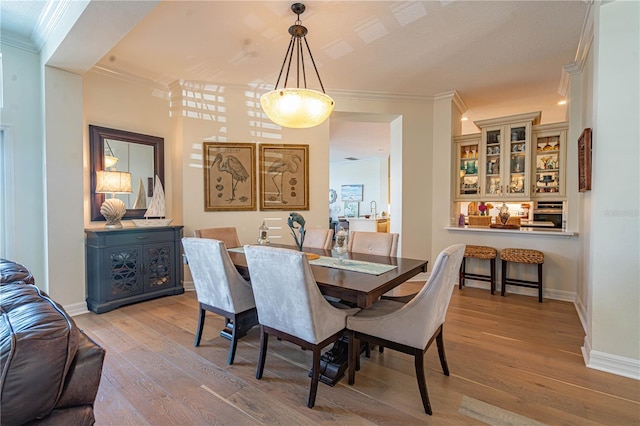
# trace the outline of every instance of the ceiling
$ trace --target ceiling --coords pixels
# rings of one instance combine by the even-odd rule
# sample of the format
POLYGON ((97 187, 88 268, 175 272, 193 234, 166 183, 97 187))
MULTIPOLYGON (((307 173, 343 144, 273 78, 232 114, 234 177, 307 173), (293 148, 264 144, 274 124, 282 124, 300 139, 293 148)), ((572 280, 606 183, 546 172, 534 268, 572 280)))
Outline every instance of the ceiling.
MULTIPOLYGON (((428 97, 456 90, 468 109, 466 114, 472 121, 496 116, 501 108, 513 114, 553 108, 563 97, 559 92, 563 66, 574 63, 589 2, 578 0, 552 1, 477 1, 441 0, 437 1, 308 1, 300 20, 309 30, 307 38, 327 92, 353 91, 414 97, 428 97)), ((271 1, 161 1, 107 52, 97 65, 114 72, 167 85, 177 80, 191 80, 230 84, 255 84, 263 87, 275 84, 289 40, 288 28, 297 19, 290 8, 291 2, 271 1)), ((332 131, 342 128, 341 147, 349 140, 353 156, 388 155, 383 142, 376 142, 381 131, 374 124, 362 125, 369 120, 334 114, 331 123, 332 131)), ((0 21, 3 33, 10 32, 33 39, 40 18, 56 2, 1 0, 0 21)), ((350 152, 332 149, 332 157, 343 158, 350 152)), ((314 77, 309 79, 310 87, 319 88, 314 77)), ((103 21, 108 24, 110 18, 103 12, 103 21)))

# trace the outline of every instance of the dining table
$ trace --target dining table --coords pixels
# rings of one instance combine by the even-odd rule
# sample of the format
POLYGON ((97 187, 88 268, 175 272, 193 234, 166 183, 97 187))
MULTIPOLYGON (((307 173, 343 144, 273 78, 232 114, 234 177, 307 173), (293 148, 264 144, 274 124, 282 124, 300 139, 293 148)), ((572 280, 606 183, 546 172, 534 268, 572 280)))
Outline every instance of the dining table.
MULTIPOLYGON (((340 256, 331 250, 303 248, 304 253, 309 253, 309 261, 313 275, 320 290, 323 295, 339 299, 344 304, 365 309, 369 307, 384 294, 422 272, 427 272, 428 261, 410 258, 383 256, 361 253, 347 253, 340 256)), ((348 361, 348 339, 346 335, 337 341, 332 348, 323 354, 321 362, 321 373, 320 381, 333 387, 344 375, 348 361)), ((250 280, 250 273, 242 247, 228 249, 231 260, 243 277, 250 280)), ((295 246, 276 244, 270 244, 270 246, 298 250, 295 246)), ((230 331, 224 333, 230 336, 230 331)))

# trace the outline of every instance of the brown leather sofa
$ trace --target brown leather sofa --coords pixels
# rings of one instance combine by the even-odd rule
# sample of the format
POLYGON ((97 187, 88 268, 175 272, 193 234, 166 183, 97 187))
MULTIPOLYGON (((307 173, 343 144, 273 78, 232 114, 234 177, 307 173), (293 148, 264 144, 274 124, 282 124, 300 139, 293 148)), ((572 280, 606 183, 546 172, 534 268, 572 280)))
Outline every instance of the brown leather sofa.
POLYGON ((26 267, 11 261, 0 259, 0 418, 0 425, 91 425, 95 423, 93 407, 100 381, 105 351, 78 328, 73 320, 62 307, 34 285, 34 278, 26 267))

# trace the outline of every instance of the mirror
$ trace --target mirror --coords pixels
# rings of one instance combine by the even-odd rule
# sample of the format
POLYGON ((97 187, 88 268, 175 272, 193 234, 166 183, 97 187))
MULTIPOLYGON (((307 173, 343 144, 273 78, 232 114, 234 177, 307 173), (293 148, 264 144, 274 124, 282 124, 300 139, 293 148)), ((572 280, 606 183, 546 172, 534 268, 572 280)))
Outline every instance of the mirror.
POLYGON ((105 199, 105 194, 95 192, 96 186, 96 171, 107 170, 115 170, 131 173, 131 183, 133 194, 116 194, 117 198, 123 200, 127 209, 123 219, 130 219, 143 218, 152 196, 154 175, 158 176, 164 186, 164 138, 125 131, 89 125, 90 153, 90 191, 91 221, 101 221, 106 220, 100 212, 100 208, 105 199), (105 156, 114 158, 108 158, 109 164, 105 164, 105 156), (115 164, 110 164, 116 159, 115 164))

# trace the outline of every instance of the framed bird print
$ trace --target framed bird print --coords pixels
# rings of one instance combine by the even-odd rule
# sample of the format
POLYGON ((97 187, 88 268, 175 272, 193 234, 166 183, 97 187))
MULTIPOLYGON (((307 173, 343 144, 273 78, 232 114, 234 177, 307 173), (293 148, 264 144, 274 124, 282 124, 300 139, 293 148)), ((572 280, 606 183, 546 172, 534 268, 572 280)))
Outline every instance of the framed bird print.
POLYGON ((252 143, 235 143, 203 142, 204 197, 205 201, 205 211, 241 211, 256 210, 256 175, 255 171, 256 157, 256 145, 252 143))
POLYGON ((260 210, 309 210, 309 145, 292 145, 260 144, 259 149, 260 197, 260 210))

